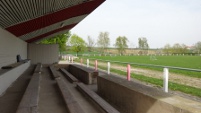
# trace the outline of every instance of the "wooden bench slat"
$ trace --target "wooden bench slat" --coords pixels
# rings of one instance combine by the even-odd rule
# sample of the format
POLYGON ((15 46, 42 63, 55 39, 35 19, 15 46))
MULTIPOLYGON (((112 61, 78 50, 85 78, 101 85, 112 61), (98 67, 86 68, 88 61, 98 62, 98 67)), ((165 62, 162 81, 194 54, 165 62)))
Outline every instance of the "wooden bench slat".
POLYGON ((77 83, 77 85, 78 89, 79 89, 83 92, 88 96, 96 103, 107 113, 121 113, 118 111, 109 104, 107 102, 94 92, 92 91, 88 88, 82 83, 77 83))
POLYGON ((78 79, 76 78, 66 70, 63 68, 60 69, 62 73, 63 72, 66 76, 65 76, 71 83, 76 82, 78 82, 78 79))

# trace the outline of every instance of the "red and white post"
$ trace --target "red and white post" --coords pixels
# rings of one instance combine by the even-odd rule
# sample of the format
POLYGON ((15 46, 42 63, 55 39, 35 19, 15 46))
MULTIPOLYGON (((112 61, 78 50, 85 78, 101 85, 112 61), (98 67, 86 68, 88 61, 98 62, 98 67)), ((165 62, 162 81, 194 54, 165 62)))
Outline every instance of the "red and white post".
POLYGON ((80 62, 81 66, 83 63, 83 59, 81 57, 80 62))
POLYGON ((98 61, 96 59, 95 61, 95 69, 97 72, 98 65, 98 61))
POLYGON ((128 64, 127 67, 127 80, 130 81, 130 64, 128 64))

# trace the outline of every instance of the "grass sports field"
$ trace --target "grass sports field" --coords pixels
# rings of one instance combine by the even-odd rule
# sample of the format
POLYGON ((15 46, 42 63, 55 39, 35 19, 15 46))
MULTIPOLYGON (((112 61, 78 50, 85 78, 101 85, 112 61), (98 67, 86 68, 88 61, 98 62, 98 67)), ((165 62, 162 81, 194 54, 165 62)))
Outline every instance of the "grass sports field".
MULTIPOLYGON (((83 58, 90 58, 88 59, 92 58, 106 60, 115 61, 126 62, 133 63, 150 64, 166 66, 170 66, 186 68, 199 69, 201 70, 201 56, 88 56, 83 58)), ((199 72, 195 72, 179 70, 171 69, 172 72, 179 73, 186 75, 188 75, 194 77, 201 78, 201 73, 199 72)), ((162 70, 162 68, 146 67, 143 66, 142 68, 147 68, 155 70, 162 70)))
MULTIPOLYGON (((90 59, 90 65, 93 66, 94 64, 94 60, 97 59, 107 60, 114 61, 126 62, 133 63, 152 64, 156 65, 169 66, 179 67, 197 69, 201 69, 201 56, 157 56, 153 57, 147 56, 86 56, 81 58, 85 59, 84 60, 84 63, 86 63, 86 59, 90 59)), ((190 85, 185 84, 181 84, 176 82, 169 81, 169 89, 179 91, 196 96, 201 97, 201 92, 200 94, 201 89, 197 87, 194 87, 190 85)), ((163 80, 161 79, 149 77, 145 75, 140 75, 131 73, 131 77, 135 79, 158 86, 158 87, 162 87, 163 85, 163 80)), ((201 72, 197 72, 178 70, 170 69, 170 72, 181 74, 187 76, 191 78, 188 80, 196 79, 200 79, 201 77, 201 72)), ((114 68, 111 67, 111 72, 120 74, 125 76, 126 74, 127 73, 118 69, 114 68)), ((164 68, 159 68, 145 67, 138 66, 138 68, 146 68, 160 71, 161 73, 163 69, 164 68)), ((99 69, 107 70, 107 66, 106 65, 104 66, 98 66, 99 69)), ((123 65, 127 65, 125 64, 120 64, 123 65)))
POLYGON ((115 61, 128 62, 138 63, 149 64, 161 65, 168 66, 183 67, 188 68, 201 69, 201 56, 153 56, 155 57, 151 56, 91 56, 87 56, 87 58, 93 58, 107 60, 115 61))

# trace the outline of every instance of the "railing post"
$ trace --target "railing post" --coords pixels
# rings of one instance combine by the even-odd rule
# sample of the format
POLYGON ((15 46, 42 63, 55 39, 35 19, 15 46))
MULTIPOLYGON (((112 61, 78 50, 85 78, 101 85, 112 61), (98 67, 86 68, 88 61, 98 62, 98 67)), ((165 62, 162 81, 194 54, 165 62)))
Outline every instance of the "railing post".
POLYGON ((99 61, 95 60, 95 70, 97 71, 98 62, 99 61))
POLYGON ((168 92, 168 82, 169 72, 168 68, 164 68, 163 70, 163 74, 164 78, 163 76, 164 81, 163 82, 163 86, 164 92, 168 92))
POLYGON ((68 60, 70 64, 70 56, 68 56, 68 60))
POLYGON ((108 74, 110 74, 110 62, 108 62, 108 74))
POLYGON ((87 59, 87 69, 89 66, 89 59, 87 59))
POLYGON ((130 81, 130 64, 128 64, 127 67, 127 80, 130 81))
POLYGON ((82 57, 80 60, 80 63, 82 66, 83 62, 82 57))
POLYGON ((72 59, 71 57, 72 61, 73 64, 73 60, 74 60, 72 55, 72 59))

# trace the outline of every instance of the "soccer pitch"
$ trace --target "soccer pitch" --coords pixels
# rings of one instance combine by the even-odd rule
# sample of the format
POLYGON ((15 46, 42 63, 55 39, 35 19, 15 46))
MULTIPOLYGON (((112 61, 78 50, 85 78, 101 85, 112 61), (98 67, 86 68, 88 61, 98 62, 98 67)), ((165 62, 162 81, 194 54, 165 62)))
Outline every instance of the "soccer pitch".
MULTIPOLYGON (((181 67, 184 68, 201 69, 201 56, 91 56, 93 55, 84 57, 85 59, 89 58, 107 60, 112 61, 116 61, 132 63, 149 64, 165 66, 181 67)), ((189 76, 201 78, 201 73, 199 72, 195 72, 179 70, 171 69, 172 72, 179 73, 189 76)), ((162 68, 149 67, 141 66, 143 68, 147 68, 157 70, 162 70, 162 68)))

